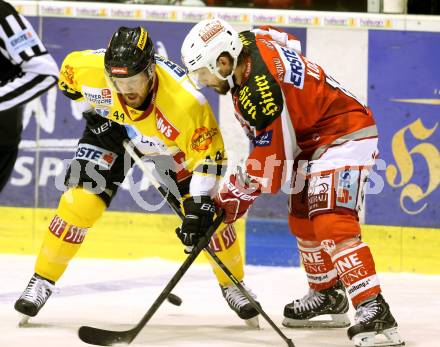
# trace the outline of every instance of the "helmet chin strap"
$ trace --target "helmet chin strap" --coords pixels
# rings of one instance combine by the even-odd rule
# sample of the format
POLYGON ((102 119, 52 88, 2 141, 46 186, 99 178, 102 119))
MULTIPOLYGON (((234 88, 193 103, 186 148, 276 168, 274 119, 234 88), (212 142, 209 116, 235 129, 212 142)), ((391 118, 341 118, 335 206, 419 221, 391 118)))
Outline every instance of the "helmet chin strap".
POLYGON ((234 75, 232 74, 228 76, 227 79, 226 79, 229 85, 230 89, 234 88, 235 84, 234 79, 233 80, 234 75))
POLYGON ((234 59, 232 70, 230 74, 231 75, 228 75, 226 79, 228 82, 230 89, 234 88, 235 84, 235 73, 237 66, 238 59, 234 59))

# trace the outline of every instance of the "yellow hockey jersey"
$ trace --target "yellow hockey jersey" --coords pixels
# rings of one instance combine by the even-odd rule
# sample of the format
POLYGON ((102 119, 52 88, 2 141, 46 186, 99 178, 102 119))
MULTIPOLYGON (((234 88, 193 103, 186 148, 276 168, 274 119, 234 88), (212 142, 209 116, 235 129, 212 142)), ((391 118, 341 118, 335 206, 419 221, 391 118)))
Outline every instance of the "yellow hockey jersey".
POLYGON ((137 110, 126 105, 122 97, 108 86, 104 72, 104 59, 105 49, 96 50, 76 51, 71 53, 64 59, 61 69, 59 81, 59 87, 67 97, 78 102, 86 103, 101 116, 121 124, 125 125, 129 136, 138 149, 145 155, 168 154, 180 159, 184 168, 190 172, 204 176, 221 175, 221 163, 224 158, 224 144, 218 125, 211 108, 204 96, 193 87, 183 69, 178 65, 156 54, 155 82, 152 101, 147 110, 137 110))

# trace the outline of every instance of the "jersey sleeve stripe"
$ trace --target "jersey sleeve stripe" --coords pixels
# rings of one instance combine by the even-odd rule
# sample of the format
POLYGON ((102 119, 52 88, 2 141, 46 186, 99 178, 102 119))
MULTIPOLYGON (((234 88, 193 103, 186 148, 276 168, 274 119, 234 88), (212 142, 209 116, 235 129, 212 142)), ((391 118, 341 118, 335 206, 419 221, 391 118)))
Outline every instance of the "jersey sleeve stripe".
POLYGON ((8 34, 9 37, 15 34, 20 32, 25 29, 26 29, 26 27, 22 27, 23 21, 22 23, 21 19, 19 23, 17 19, 20 18, 16 15, 12 14, 8 16, 7 15, 6 20, 9 25, 11 31, 11 35, 8 34))
POLYGON ((20 14, 13 14, 14 17, 22 30, 26 29, 28 27, 23 20, 24 16, 23 18, 20 14))
MULTIPOLYGON (((0 43, 0 54, 1 54, 7 59, 11 58, 10 57, 8 51, 7 52, 6 48, 2 47, 0 43)), ((12 63, 12 62, 10 63, 14 65, 16 65, 12 63)), ((1 44, 1 39, 0 42, 1 44)))
MULTIPOLYGON (((7 35, 4 29, 5 29, 3 25, 2 27, 2 23, 0 19, 0 47, 7 51, 6 42, 5 40, 7 40, 7 35)), ((6 56, 6 57, 9 56, 9 52, 6 56)))
POLYGON ((33 47, 34 53, 34 54, 38 56, 41 55, 46 54, 47 52, 45 48, 42 44, 38 44, 33 47))
POLYGON ((3 29, 4 32, 7 38, 13 36, 14 34, 14 32, 11 27, 8 21, 7 20, 8 17, 7 16, 4 20, 0 20, 0 24, 3 29))
POLYGON ((62 92, 65 96, 74 101, 79 99, 83 97, 82 93, 80 92, 74 91, 76 92, 71 92, 66 90, 62 90, 62 92))
POLYGON ((25 52, 27 51, 23 51, 19 53, 20 58, 24 61, 29 61, 31 57, 25 52))
POLYGON ((0 97, 0 111, 6 110, 19 105, 27 103, 30 100, 40 95, 46 91, 51 87, 56 84, 56 78, 53 76, 38 75, 26 83, 21 85, 20 87, 5 95, 0 97))
POLYGON ((32 88, 34 86, 45 80, 46 76, 44 75, 27 74, 22 77, 24 78, 16 79, 15 78, 14 82, 18 82, 14 85, 14 90, 10 91, 10 92, 3 95, 0 100, 4 102, 12 99, 24 93, 28 88, 32 88))

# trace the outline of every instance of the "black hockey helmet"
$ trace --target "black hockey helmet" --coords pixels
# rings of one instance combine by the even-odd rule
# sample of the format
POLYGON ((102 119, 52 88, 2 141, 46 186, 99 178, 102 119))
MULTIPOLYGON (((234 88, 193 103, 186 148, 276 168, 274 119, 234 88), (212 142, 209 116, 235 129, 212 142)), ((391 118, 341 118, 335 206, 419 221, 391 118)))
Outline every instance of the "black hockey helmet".
POLYGON ((133 76, 145 70, 147 74, 150 78, 153 73, 152 66, 155 62, 155 52, 153 43, 146 30, 142 27, 130 28, 124 27, 120 27, 113 35, 106 51, 104 61, 106 73, 110 77, 124 78, 133 76))

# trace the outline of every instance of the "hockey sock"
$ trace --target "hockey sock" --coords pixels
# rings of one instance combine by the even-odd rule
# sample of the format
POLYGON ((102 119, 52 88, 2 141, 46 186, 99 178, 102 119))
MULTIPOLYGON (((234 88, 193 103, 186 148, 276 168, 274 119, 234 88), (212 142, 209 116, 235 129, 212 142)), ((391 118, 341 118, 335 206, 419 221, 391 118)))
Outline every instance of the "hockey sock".
POLYGON ((340 278, 348 292, 355 308, 356 306, 381 292, 378 276, 376 274, 374 261, 369 246, 362 242, 357 242, 337 251, 333 254, 332 259, 337 270, 340 278))
POLYGON ((82 188, 78 187, 69 190, 62 195, 56 213, 49 226, 45 234, 41 248, 35 266, 35 272, 39 275, 49 280, 56 282, 64 272, 68 264, 78 251, 85 237, 88 230, 100 217, 105 210, 106 206, 102 199, 82 188))
POLYGON ((330 288, 335 285, 338 279, 337 271, 334 267, 332 260, 329 254, 323 250, 323 247, 317 242, 317 247, 310 247, 310 243, 305 243, 298 239, 298 247, 300 252, 301 258, 307 277, 310 288, 317 291, 321 291, 330 288))
POLYGON ((289 227, 292 234, 296 236, 301 259, 308 279, 309 287, 314 290, 319 291, 330 288, 336 284, 337 280, 337 272, 334 268, 333 263, 329 254, 325 252, 319 241, 316 238, 313 222, 307 218, 304 218, 293 215, 289 215, 289 227))
MULTIPOLYGON (((211 239, 209 246, 237 279, 240 281, 244 278, 243 260, 236 233, 233 224, 225 225, 227 224, 222 224, 211 239)), ((229 279, 222 271, 217 264, 208 258, 211 265, 220 285, 224 286, 233 284, 229 279)))

